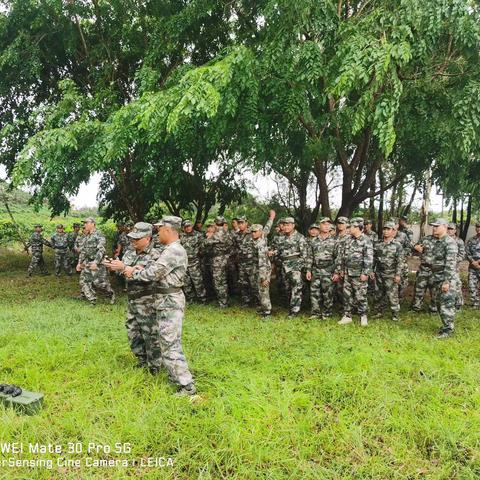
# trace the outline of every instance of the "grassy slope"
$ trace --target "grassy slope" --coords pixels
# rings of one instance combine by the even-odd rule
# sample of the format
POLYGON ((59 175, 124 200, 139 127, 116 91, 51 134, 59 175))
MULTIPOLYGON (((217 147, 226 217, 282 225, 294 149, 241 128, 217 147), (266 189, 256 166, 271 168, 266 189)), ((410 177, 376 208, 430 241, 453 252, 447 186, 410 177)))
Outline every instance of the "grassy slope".
POLYGON ((250 311, 236 307, 222 313, 212 306, 188 308, 184 331, 184 346, 202 396, 195 402, 174 397, 164 375, 153 379, 146 373, 132 369, 134 361, 127 344, 124 328, 125 299, 113 307, 102 302, 94 309, 69 298, 78 291, 75 281, 46 277, 24 278, 27 257, 18 255, 6 256, 0 252, 0 379, 46 393, 43 412, 33 417, 20 416, 0 406, 0 440, 44 443, 93 442, 108 444, 132 442, 133 453, 124 457, 173 456, 174 468, 29 470, 0 469, 0 478, 86 479, 135 478, 341 479, 480 478, 480 375, 478 349, 480 336, 477 314, 467 309, 459 316, 457 336, 445 342, 431 339, 440 322, 434 316, 404 314, 399 325, 383 320, 372 321, 367 330, 356 325, 338 327, 334 319, 323 323, 302 317, 291 322, 282 314, 265 324, 250 311))

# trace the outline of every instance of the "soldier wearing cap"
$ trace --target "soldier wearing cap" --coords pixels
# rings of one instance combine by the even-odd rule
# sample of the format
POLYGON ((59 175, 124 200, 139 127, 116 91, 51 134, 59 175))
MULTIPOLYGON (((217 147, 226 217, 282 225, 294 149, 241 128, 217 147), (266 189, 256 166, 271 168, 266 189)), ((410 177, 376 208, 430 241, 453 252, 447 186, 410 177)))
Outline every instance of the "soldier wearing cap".
POLYGON ((430 304, 429 309, 430 313, 436 313, 437 309, 435 296, 436 292, 434 284, 434 279, 432 270, 433 256, 433 247, 435 240, 434 235, 425 235, 414 247, 414 251, 420 255, 420 265, 416 273, 416 277, 413 302, 412 305, 411 310, 415 312, 421 312, 425 296, 427 289, 430 293, 430 304))
POLYGON ((392 320, 397 321, 400 310, 399 287, 401 280, 402 270, 404 262, 404 250, 400 243, 395 240, 395 223, 392 221, 386 221, 383 227, 383 239, 374 243, 374 255, 373 270, 371 276, 376 279, 378 288, 376 296, 376 301, 377 317, 382 316, 383 312, 388 305, 391 312, 392 320))
POLYGON ((364 233, 369 237, 372 242, 373 246, 379 239, 378 235, 373 229, 373 227, 372 220, 368 219, 364 221, 364 229, 365 227, 364 233))
POLYGON ((118 256, 117 252, 119 251, 119 246, 120 238, 123 232, 124 232, 125 226, 122 222, 118 222, 116 225, 116 232, 113 238, 112 245, 112 250, 113 248, 112 254, 113 258, 117 258, 118 256))
POLYGON ((308 270, 312 272, 310 291, 311 303, 311 318, 320 318, 324 319, 330 317, 332 313, 334 298, 334 290, 333 275, 335 268, 335 249, 336 241, 330 234, 330 227, 332 224, 330 218, 326 217, 321 219, 317 227, 319 234, 310 240, 308 254, 308 270))
POLYGON ((404 250, 404 257, 405 259, 403 267, 402 279, 400 287, 400 294, 402 294, 408 286, 409 274, 409 269, 408 265, 407 258, 412 253, 413 243, 412 244, 413 233, 411 229, 407 228, 405 217, 401 217, 404 219, 392 219, 395 223, 396 230, 396 234, 395 238, 402 246, 404 250))
POLYGON ((480 221, 477 221, 475 225, 476 235, 468 240, 466 246, 466 257, 469 263, 468 277, 468 281, 470 296, 471 306, 476 309, 480 308, 478 291, 480 286, 480 221))
POLYGON ((151 355, 148 359, 152 375, 157 373, 163 365, 167 370, 170 380, 180 388, 180 395, 194 395, 196 391, 193 379, 188 367, 182 347, 181 341, 185 304, 183 289, 188 263, 187 253, 181 244, 179 238, 182 222, 181 218, 174 216, 165 216, 157 223, 159 240, 164 246, 156 259, 150 261, 144 266, 138 265, 125 267, 124 276, 138 282, 156 282, 155 293, 155 321, 149 325, 147 331, 151 344, 151 355))
POLYGON ((284 218, 279 218, 277 222, 275 227, 276 233, 270 243, 269 248, 269 257, 273 260, 273 264, 275 271, 275 275, 278 292, 279 295, 284 301, 287 297, 287 292, 285 282, 282 275, 282 263, 280 258, 278 255, 274 255, 274 251, 280 251, 284 237, 284 218))
POLYGON ((307 238, 306 236, 307 243, 309 243, 320 234, 320 228, 319 224, 315 223, 314 223, 310 225, 307 232, 307 238))
POLYGON ((76 251, 75 244, 77 239, 80 234, 81 225, 78 223, 73 223, 73 231, 68 233, 67 237, 68 241, 69 255, 69 260, 72 271, 76 266, 78 262, 78 258, 79 252, 76 251))
MULTIPOLYGON (((138 362, 135 367, 153 368, 156 374, 155 354, 156 340, 150 334, 152 327, 156 321, 156 314, 154 305, 156 290, 156 281, 138 281, 131 278, 126 278, 127 302, 127 312, 126 327, 128 340, 132 351, 138 362)), ((139 221, 127 235, 134 247, 125 252, 123 259, 105 260, 104 265, 110 270, 124 276, 127 267, 144 266, 158 258, 160 252, 154 248, 151 224, 139 221)))
POLYGON ((224 216, 217 216, 215 219, 215 232, 207 231, 204 243, 207 248, 211 248, 212 258, 211 268, 213 285, 217 299, 220 308, 226 308, 228 305, 228 296, 227 269, 229 256, 232 246, 232 242, 230 234, 224 229, 225 221, 224 216))
POLYGON ((85 236, 80 249, 79 260, 76 269, 80 274, 80 286, 82 290, 83 297, 93 306, 97 303, 96 290, 100 290, 106 293, 110 298, 110 303, 114 305, 115 299, 115 294, 111 286, 106 268, 103 263, 106 253, 106 241, 104 236, 96 227, 96 222, 94 218, 90 217, 83 220, 85 236))
POLYGON ((121 232, 119 233, 118 238, 117 245, 116 249, 114 253, 114 257, 121 259, 128 249, 130 248, 131 244, 129 239, 128 234, 133 228, 133 222, 129 221, 124 226, 121 232))
POLYGON ((303 284, 302 273, 305 272, 306 278, 309 282, 311 279, 311 272, 308 268, 308 249, 305 237, 295 229, 295 221, 292 217, 283 218, 283 227, 284 235, 281 242, 277 247, 275 255, 279 258, 282 264, 282 274, 289 297, 289 317, 294 317, 298 315, 301 307, 303 290, 303 284))
POLYGON ((457 246, 455 242, 447 233, 448 222, 441 218, 429 224, 433 227, 433 234, 434 240, 432 248, 432 262, 433 282, 436 293, 436 302, 438 312, 442 321, 442 325, 437 338, 445 338, 452 334, 454 330, 454 321, 456 309, 455 305, 457 294, 456 277, 457 255, 457 246))
POLYGON ((411 248, 413 244, 413 230, 409 227, 408 222, 408 218, 405 214, 399 218, 398 223, 398 230, 406 235, 407 238, 408 250, 406 253, 407 255, 411 253, 411 248))
POLYGON ((60 276, 61 271, 63 267, 63 269, 67 275, 71 276, 72 272, 69 255, 69 241, 67 233, 66 233, 62 224, 58 224, 56 227, 56 233, 52 235, 50 241, 51 245, 54 250, 54 263, 55 273, 57 277, 60 276))
POLYGON ((456 242, 457 246, 457 261, 456 276, 457 296, 456 305, 457 311, 463 306, 464 302, 463 294, 462 289, 462 282, 460 276, 460 264, 465 258, 465 245, 463 240, 457 236, 457 225, 452 222, 448 224, 447 232, 450 237, 456 242))
MULTIPOLYGON (((346 240, 350 237, 348 229, 350 225, 350 221, 347 217, 341 216, 336 219, 336 234, 334 238, 336 240, 334 253, 335 259, 339 258, 342 256, 346 240)), ((342 310, 343 310, 344 306, 343 277, 339 276, 335 284, 335 293, 342 310)))
POLYGON ((354 303, 361 318, 361 326, 368 326, 368 321, 367 317, 368 305, 367 291, 368 283, 368 279, 371 273, 373 264, 373 246, 371 240, 363 233, 364 227, 362 218, 358 217, 352 219, 350 223, 350 236, 345 242, 344 247, 336 259, 336 264, 334 278, 334 282, 343 277, 344 314, 342 318, 338 323, 341 325, 352 323, 352 314, 354 303))
POLYGON ((31 250, 31 260, 27 272, 27 276, 30 277, 37 268, 40 270, 43 275, 49 275, 43 256, 43 246, 45 245, 51 247, 51 243, 43 237, 43 226, 39 224, 35 224, 33 229, 35 229, 28 242, 25 248, 31 250))
POLYGON ((180 242, 187 252, 188 264, 187 273, 185 277, 184 292, 188 302, 193 302, 197 298, 202 304, 206 304, 206 294, 200 260, 203 248, 203 238, 193 231, 193 223, 189 220, 185 220, 182 224, 183 231, 180 237, 180 242))

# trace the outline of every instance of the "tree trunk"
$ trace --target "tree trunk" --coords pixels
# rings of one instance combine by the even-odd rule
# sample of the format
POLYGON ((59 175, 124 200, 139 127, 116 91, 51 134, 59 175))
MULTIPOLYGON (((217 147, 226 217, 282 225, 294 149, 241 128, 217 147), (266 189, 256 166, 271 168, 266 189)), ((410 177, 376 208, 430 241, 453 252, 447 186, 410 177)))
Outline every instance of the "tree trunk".
MULTIPOLYGON (((372 230, 376 230, 375 206, 375 197, 372 195, 369 200, 369 216, 372 223, 372 230)), ((374 181, 371 187, 371 192, 373 195, 376 189, 376 182, 374 181)))
POLYGON ((472 210, 472 196, 471 193, 468 197, 467 209, 467 213, 464 227, 461 232, 461 238, 465 241, 467 236, 469 227, 471 222, 472 210))
POLYGON ((420 239, 424 237, 426 233, 426 226, 428 223, 428 217, 430 205, 430 200, 432 185, 432 173, 431 169, 428 169, 426 176, 424 187, 423 198, 420 214, 420 239))
POLYGON ((456 224, 457 222, 457 199, 455 198, 454 197, 453 202, 452 222, 456 224))
POLYGON ((377 224, 377 232, 379 236, 380 236, 383 230, 384 218, 384 192, 385 180, 384 175, 382 170, 380 168, 379 173, 379 181, 381 189, 380 195, 379 198, 378 219, 377 224))
POLYGON ((461 200, 461 204, 460 221, 460 226, 459 230, 462 231, 463 231, 464 223, 464 197, 462 196, 461 200))

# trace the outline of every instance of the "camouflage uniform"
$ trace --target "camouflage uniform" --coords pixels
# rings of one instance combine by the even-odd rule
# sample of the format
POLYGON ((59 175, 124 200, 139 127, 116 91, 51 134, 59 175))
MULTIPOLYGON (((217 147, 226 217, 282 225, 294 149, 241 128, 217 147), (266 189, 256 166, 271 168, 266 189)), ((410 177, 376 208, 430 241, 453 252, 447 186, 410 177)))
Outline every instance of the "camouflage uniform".
POLYGON ((393 319, 395 319, 400 311, 399 290, 399 285, 393 281, 396 275, 401 278, 404 261, 404 251, 401 245, 394 238, 387 241, 383 240, 376 242, 374 246, 374 258, 373 269, 376 275, 378 289, 376 297, 377 309, 380 312, 384 311, 388 300, 393 319))
MULTIPOLYGON (((336 234, 334 238, 335 240, 335 246, 334 255, 335 259, 340 259, 342 256, 345 248, 345 244, 350 237, 349 233, 345 233, 341 235, 336 234)), ((335 285, 334 290, 337 298, 337 302, 340 304, 340 308, 343 312, 344 306, 344 280, 342 276, 335 285)))
MULTIPOLYGON (((377 277, 373 278, 369 277, 368 282, 368 293, 374 296, 376 296, 378 288, 377 283, 377 277)), ((372 230, 368 231, 370 232, 364 232, 365 235, 369 237, 371 241, 373 246, 375 247, 375 245, 379 240, 379 238, 376 232, 372 230)))
POLYGON ((228 301, 227 268, 228 261, 232 245, 230 235, 220 227, 210 238, 205 238, 204 242, 207 247, 211 247, 212 252, 211 267, 213 285, 219 306, 223 308, 227 307, 228 301))
POLYGON ((417 272, 412 310, 417 311, 421 310, 427 288, 429 289, 431 298, 430 309, 431 313, 436 313, 436 302, 435 297, 436 291, 434 287, 434 282, 432 268, 432 263, 433 245, 435 238, 431 235, 423 237, 420 243, 423 247, 423 251, 420 256, 420 266, 417 272))
POLYGON ((344 317, 351 317, 354 305, 361 316, 366 315, 368 308, 368 300, 367 295, 368 281, 361 281, 359 276, 364 275, 369 276, 372 270, 373 262, 373 247, 369 238, 362 233, 358 238, 351 236, 345 241, 343 249, 336 261, 336 272, 343 275, 344 317))
POLYGON ((473 268, 472 261, 480 261, 480 235, 476 235, 467 241, 466 248, 466 257, 469 262, 468 281, 470 296, 471 305, 475 308, 479 308, 479 303, 478 292, 480 281, 480 269, 473 268))
POLYGON ((31 258, 29 266, 27 271, 29 276, 31 276, 35 269, 39 268, 42 274, 48 274, 45 262, 43 256, 43 246, 45 245, 51 247, 50 242, 43 237, 42 233, 38 232, 34 232, 31 236, 29 241, 26 247, 31 249, 31 258))
MULTIPOLYGON (((399 229, 394 239, 401 244, 404 251, 404 261, 402 269, 402 276, 400 288, 400 294, 408 287, 409 277, 409 269, 407 259, 407 257, 411 254, 413 246, 409 236, 406 232, 399 229)), ((406 230, 409 232, 411 230, 406 230)))
MULTIPOLYGON (((156 314, 155 321, 150 324, 147 329, 150 340, 149 362, 155 368, 160 369, 162 365, 166 368, 171 382, 181 386, 193 385, 193 379, 188 367, 181 343, 182 326, 185 306, 185 297, 183 291, 184 279, 186 274, 188 262, 187 253, 178 239, 165 247, 156 260, 149 262, 143 270, 135 271, 133 275, 133 280, 147 282, 157 281, 154 309, 156 314)), ((168 223, 172 217, 165 217, 160 225, 175 225, 181 226, 181 219, 174 223, 168 223)))
POLYGON ((282 274, 289 296, 290 314, 296 314, 300 311, 302 300, 302 293, 303 285, 302 272, 306 269, 308 260, 307 243, 305 237, 294 229, 289 235, 285 234, 282 239, 281 243, 277 246, 279 247, 277 255, 278 255, 282 264, 282 274))
POLYGON ((465 259, 466 253, 464 241, 456 236, 451 238, 453 238, 457 245, 457 258, 456 275, 457 297, 456 304, 456 308, 459 309, 464 305, 464 301, 462 289, 462 282, 460 276, 460 263, 465 259))
POLYGON ((79 262, 83 268, 80 275, 80 284, 84 297, 93 304, 96 300, 96 295, 95 290, 101 290, 108 294, 112 303, 115 297, 113 289, 112 289, 106 268, 102 263, 105 256, 106 248, 106 241, 104 236, 99 230, 95 229, 92 233, 86 234, 81 246, 79 258, 79 262), (91 262, 95 262, 97 266, 98 270, 91 270, 90 265, 91 262))
POLYGON ((324 239, 321 234, 309 241, 308 270, 312 271, 312 276, 310 289, 311 301, 311 315, 327 317, 331 315, 334 301, 334 291, 335 285, 332 279, 335 268, 335 262, 336 240, 328 234, 324 239))
POLYGON ((129 247, 130 246, 130 242, 127 235, 128 235, 127 232, 121 232, 118 237, 118 241, 117 245, 121 246, 120 247, 120 251, 118 256, 120 260, 121 259, 122 259, 126 251, 129 247))
POLYGON ((186 249, 188 260, 188 266, 184 284, 184 291, 188 302, 192 302, 197 297, 202 303, 206 303, 206 292, 204 284, 200 262, 200 257, 203 246, 203 240, 202 236, 192 231, 191 233, 182 233, 180 237, 181 244, 186 249))
POLYGON ((455 241, 446 234, 441 239, 435 238, 432 245, 432 263, 433 281, 436 294, 436 300, 437 308, 443 324, 442 332, 451 333, 454 329, 454 321, 456 309, 455 305, 457 294, 456 278, 457 246, 455 241), (449 283, 450 287, 447 293, 442 292, 442 284, 449 283))
MULTIPOLYGON (((288 296, 282 272, 282 263, 280 257, 277 255, 273 257, 273 264, 275 267, 275 275, 278 292, 278 294, 284 302, 288 296)), ((269 247, 271 251, 280 251, 281 249, 283 240, 285 236, 283 233, 277 233, 272 239, 269 247)))
MULTIPOLYGON (((257 239, 252 239, 251 249, 252 253, 252 276, 256 281, 257 285, 256 288, 261 311, 264 316, 270 315, 271 311, 270 288, 270 283, 264 287, 263 283, 266 281, 270 282, 271 274, 271 262, 268 253, 268 246, 265 235, 257 239)), ((257 224, 252 226, 252 229, 264 230, 261 225, 257 224)))
POLYGON ((67 233, 63 232, 63 233, 56 232, 50 239, 51 245, 54 250, 54 258, 55 274, 59 277, 62 267, 68 275, 72 275, 71 260, 69 254, 69 241, 67 233))
POLYGON ((78 232, 73 231, 68 233, 67 238, 69 253, 69 258, 70 264, 72 269, 74 269, 78 263, 79 251, 77 251, 76 247, 76 243, 77 239, 80 235, 79 232, 78 232))

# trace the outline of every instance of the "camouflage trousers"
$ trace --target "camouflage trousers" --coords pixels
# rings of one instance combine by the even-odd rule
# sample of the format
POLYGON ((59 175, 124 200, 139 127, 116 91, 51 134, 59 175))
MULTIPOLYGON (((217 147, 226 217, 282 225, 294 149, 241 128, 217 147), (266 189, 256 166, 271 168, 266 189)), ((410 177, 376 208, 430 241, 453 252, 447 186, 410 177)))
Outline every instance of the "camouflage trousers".
POLYGON ((456 306, 457 310, 461 309, 461 308, 464 304, 464 300, 462 288, 462 283, 459 270, 457 270, 456 273, 456 285, 457 289, 456 306))
POLYGON ((434 278, 434 283, 435 297, 437 309, 443 324, 442 330, 449 331, 454 331, 454 322, 456 310, 457 288, 458 288, 454 280, 450 285, 449 291, 446 293, 442 292, 443 279, 434 278))
POLYGON ((403 291, 404 293, 407 288, 409 283, 409 268, 407 260, 405 258, 405 262, 402 266, 402 270, 400 288, 400 294, 403 295, 403 291))
POLYGON ((32 251, 32 254, 29 266, 27 271, 30 276, 37 268, 43 273, 48 273, 45 262, 43 257, 43 253, 40 251, 32 251))
POLYGON ((376 283, 378 289, 376 293, 376 307, 379 312, 383 312, 388 305, 392 313, 398 313, 400 310, 399 289, 399 285, 394 282, 394 275, 385 275, 380 273, 376 275, 376 283))
POLYGON ((351 316, 354 306, 359 315, 365 315, 368 310, 368 298, 367 294, 368 286, 368 281, 361 281, 359 276, 355 276, 345 275, 343 279, 344 315, 351 316))
POLYGON ((310 287, 311 313, 314 315, 318 315, 322 314, 330 315, 332 312, 334 299, 335 285, 332 280, 332 274, 323 272, 315 271, 315 268, 312 273, 312 277, 310 287))
POLYGON ((100 290, 112 297, 114 292, 111 286, 107 271, 105 265, 98 265, 98 270, 93 271, 87 266, 82 269, 80 276, 80 285, 82 293, 87 300, 92 302, 96 300, 96 290, 100 290))
POLYGON ((235 256, 231 256, 228 261, 227 274, 227 278, 228 290, 232 295, 236 295, 239 290, 239 267, 237 259, 235 256))
POLYGON ((54 263, 55 273, 57 276, 60 275, 62 269, 69 275, 73 274, 72 273, 71 261, 68 250, 63 250, 55 249, 54 256, 54 263))
POLYGON ((194 263, 189 263, 185 277, 184 291, 187 299, 191 303, 196 297, 202 302, 206 302, 206 290, 204 284, 202 271, 199 262, 194 263))
POLYGON ((303 290, 303 283, 302 274, 301 270, 290 269, 286 269, 284 264, 283 268, 282 275, 285 285, 287 291, 289 295, 289 307, 291 313, 298 313, 301 307, 303 290))
POLYGON ((212 274, 213 287, 217 298, 218 303, 220 307, 226 307, 228 302, 228 293, 227 274, 228 256, 221 255, 213 257, 211 270, 212 274))
POLYGON ((468 282, 470 297, 471 305, 476 308, 480 307, 479 306, 479 297, 478 292, 480 284, 480 270, 469 268, 468 275, 468 282))
POLYGON ((434 277, 431 269, 420 266, 419 270, 417 271, 413 304, 412 307, 413 310, 421 310, 423 305, 424 299, 427 289, 430 291, 431 302, 430 305, 430 312, 436 312, 437 310, 435 297, 436 293, 434 282, 434 277))
POLYGON ((141 364, 152 366, 152 349, 150 335, 150 326, 155 324, 156 313, 154 307, 154 299, 152 295, 148 295, 137 299, 128 299, 127 310, 127 314, 126 325, 127 335, 131 350, 141 364))
POLYGON ((77 263, 78 265, 79 258, 79 254, 74 252, 72 249, 69 253, 70 263, 73 271, 74 270, 75 270, 77 263))
POLYGON ((256 295, 257 288, 256 277, 253 265, 250 263, 241 261, 239 264, 238 284, 240 292, 241 300, 243 304, 249 304, 256 301, 257 293, 256 295))

